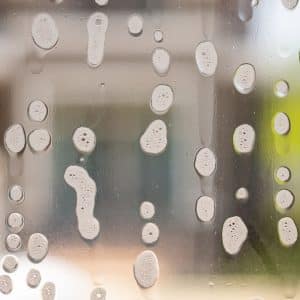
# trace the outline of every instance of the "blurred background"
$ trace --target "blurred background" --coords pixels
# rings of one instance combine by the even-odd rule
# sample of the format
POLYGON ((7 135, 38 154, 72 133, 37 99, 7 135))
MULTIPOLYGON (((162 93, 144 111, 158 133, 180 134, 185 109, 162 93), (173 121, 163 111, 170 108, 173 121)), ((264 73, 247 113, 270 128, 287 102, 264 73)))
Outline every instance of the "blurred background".
POLYGON ((108 6, 100 7, 91 0, 65 0, 60 3, 48 0, 1 0, 0 5, 0 132, 2 138, 9 125, 16 123, 22 123, 27 134, 37 128, 48 128, 52 137, 52 145, 47 151, 39 154, 33 153, 28 146, 22 155, 13 158, 7 154, 1 137, 0 160, 0 216, 1 258, 6 254, 5 239, 8 232, 5 220, 8 213, 18 211, 24 215, 26 225, 21 233, 24 248, 16 254, 21 266, 12 276, 14 288, 8 299, 40 299, 40 291, 29 289, 26 284, 26 275, 31 266, 41 270, 43 282, 49 280, 56 284, 57 299, 88 299, 93 288, 100 285, 107 290, 107 299, 140 300, 197 299, 276 300, 288 298, 300 299, 298 282, 300 266, 300 247, 298 242, 290 249, 281 246, 277 232, 277 222, 282 216, 274 209, 274 195, 281 187, 274 180, 274 170, 282 164, 291 168, 292 178, 284 187, 290 189, 295 196, 295 204, 286 215, 292 217, 298 226, 300 219, 298 197, 300 190, 297 186, 300 149, 299 63, 300 36, 297 29, 300 24, 300 7, 290 10, 286 9, 279 0, 260 0, 257 6, 251 6, 251 0, 110 0, 108 6), (73 163, 85 167, 97 185, 95 215, 101 225, 100 237, 91 242, 83 241, 78 232, 75 212, 76 194, 63 180, 64 169, 73 163), (139 218, 139 206, 144 201, 152 201, 156 207, 156 214, 153 221, 160 227, 160 239, 151 249, 157 254, 160 266, 160 277, 156 285, 148 290, 140 289, 134 279, 132 269, 136 256, 147 247, 141 242, 141 231, 145 222, 139 218), (174 91, 175 101, 168 114, 161 117, 168 125, 168 146, 166 152, 156 157, 147 156, 140 149, 139 138, 150 122, 158 118, 150 109, 149 103, 153 88, 159 84, 169 84, 174 91), (99 68, 91 69, 87 63, 87 19, 96 10, 108 15, 108 28, 105 41, 104 61, 99 68), (223 251, 221 234, 224 220, 233 215, 241 215, 249 230, 248 240, 237 257, 230 257, 223 251), (59 32, 59 40, 55 48, 47 52, 38 49, 32 40, 31 29, 33 19, 39 12, 47 12, 54 18, 59 32), (200 75, 195 60, 195 49, 202 40, 212 40, 218 53, 218 67, 214 77, 205 78, 200 75), (249 123, 255 128, 257 137, 255 151, 249 156, 238 156, 231 145, 234 128, 243 123, 249 123), (242 95, 235 91, 232 82, 235 70, 241 63, 250 63, 256 68, 256 88, 250 95, 242 95), (78 126, 88 126, 97 134, 97 149, 88 157, 82 158, 72 144, 72 134, 78 126), (26 246, 29 235, 39 231, 49 238, 49 254, 43 262, 35 266, 26 258, 26 246), (212 177, 201 180, 194 170, 195 153, 203 146, 210 147, 217 155, 217 169, 212 177), (196 199, 205 194, 211 196, 216 200, 216 215, 214 221, 208 224, 200 223, 195 214, 196 199), (159 77, 154 71, 150 60, 155 47, 164 47, 171 54, 171 66, 167 77, 159 77), (28 121, 27 106, 32 100, 42 100, 48 105, 48 119, 41 124, 28 121), (287 112, 291 122, 291 130, 288 136, 279 137, 272 134, 271 121, 277 111, 287 112), (136 38, 128 33, 127 20, 134 12, 144 17, 143 33, 136 38), (18 206, 11 205, 7 196, 8 186, 19 183, 24 187, 25 201, 18 206), (287 98, 279 99, 273 93, 274 82, 281 79, 288 80, 290 92, 287 98), (247 187, 250 195, 247 204, 239 203, 234 196, 236 189, 241 186, 247 187), (153 40, 153 32, 158 29, 164 33, 164 41, 158 44, 153 40))

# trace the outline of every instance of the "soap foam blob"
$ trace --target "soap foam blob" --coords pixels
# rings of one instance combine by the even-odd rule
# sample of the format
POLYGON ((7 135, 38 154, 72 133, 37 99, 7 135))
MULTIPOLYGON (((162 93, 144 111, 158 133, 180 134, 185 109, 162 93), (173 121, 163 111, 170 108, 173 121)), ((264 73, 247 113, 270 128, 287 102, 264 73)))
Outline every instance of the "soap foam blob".
POLYGON ((275 179, 280 183, 284 183, 289 181, 291 177, 291 172, 289 168, 284 166, 281 166, 276 170, 275 175, 275 179))
POLYGON ((31 149, 35 152, 41 152, 47 150, 51 143, 51 137, 49 133, 46 129, 36 129, 31 132, 28 137, 28 142, 31 149))
POLYGON ((145 201, 141 204, 140 209, 140 215, 142 219, 148 220, 154 217, 155 213, 155 207, 152 202, 145 201))
POLYGON ((277 134, 282 135, 286 135, 290 130, 290 121, 288 117, 285 113, 282 112, 278 112, 274 117, 273 124, 274 130, 277 134))
POLYGON ((9 231, 13 233, 18 233, 23 229, 24 225, 24 218, 22 214, 18 213, 15 212, 8 215, 7 219, 7 223, 9 231))
POLYGON ((139 15, 135 14, 133 15, 131 15, 128 20, 128 31, 131 35, 135 36, 139 36, 143 31, 143 17, 139 15))
POLYGON ((34 288, 38 287, 41 281, 41 275, 39 271, 35 269, 30 269, 28 273, 27 274, 26 280, 27 284, 30 288, 34 288))
POLYGON ((106 6, 109 2, 109 0, 95 0, 95 3, 99 5, 100 6, 106 6))
POLYGON ((194 164, 195 168, 199 175, 204 177, 211 176, 215 170, 216 168, 216 158, 214 153, 208 148, 201 148, 196 155, 195 161, 194 164))
POLYGON ((275 197, 275 202, 276 208, 278 211, 283 213, 284 212, 292 207, 294 203, 294 196, 292 192, 286 189, 281 189, 283 190, 278 191, 275 197))
POLYGON ((18 266, 18 261, 16 257, 11 255, 6 255, 3 260, 2 265, 3 268, 5 272, 11 273, 15 272, 18 266))
POLYGON ((1 293, 6 295, 7 294, 11 293, 13 288, 12 282, 11 278, 7 275, 0 275, 0 291, 1 293))
POLYGON ((242 124, 237 127, 234 131, 233 138, 233 144, 235 151, 239 154, 248 154, 252 152, 254 148, 255 142, 255 138, 256 136, 255 131, 251 125, 247 124, 242 124))
POLYGON ((28 107, 28 116, 31 121, 40 122, 44 121, 46 118, 48 113, 48 109, 45 103, 39 100, 35 100, 30 103, 28 107))
POLYGON ((32 262, 37 263, 41 262, 47 255, 48 253, 48 240, 43 234, 39 233, 33 233, 29 238, 27 246, 28 257, 32 262))
POLYGON ((234 76, 233 81, 234 86, 237 91, 242 94, 247 94, 251 93, 254 89, 255 88, 256 74, 254 67, 250 64, 245 63, 239 66, 235 72, 234 76))
POLYGON ((25 133, 23 126, 19 124, 14 124, 7 129, 4 136, 4 143, 6 148, 8 152, 13 154, 17 154, 21 152, 25 149, 26 144, 26 140, 25 133))
POLYGON ((87 23, 88 39, 88 50, 87 61, 89 66, 93 68, 100 66, 103 60, 104 54, 104 49, 105 43, 106 33, 108 26, 108 19, 106 15, 100 12, 96 12, 90 16, 87 23))
POLYGON ((92 291, 90 299, 93 300, 105 300, 106 298, 106 290, 104 288, 98 287, 96 288, 92 291))
POLYGON ((283 80, 280 80, 276 82, 274 86, 274 94, 279 98, 283 98, 287 96, 289 92, 289 85, 287 81, 283 80))
POLYGON ((143 151, 148 154, 154 155, 158 155, 164 152, 167 146, 167 128, 165 123, 161 120, 156 120, 152 122, 151 122, 143 134, 140 139, 140 146, 143 151))
POLYGON ((95 182, 89 175, 87 171, 83 168, 79 166, 69 166, 65 171, 64 176, 65 182, 76 191, 76 213, 78 225, 78 229, 81 235, 84 239, 91 240, 95 239, 99 235, 100 229, 100 223, 94 216, 95 197, 96 197, 97 190, 95 182))
POLYGON ((298 238, 298 231, 296 226, 295 223, 292 218, 288 217, 284 217, 278 221, 278 225, 277 226, 279 238, 282 245, 286 247, 290 247, 294 245, 296 242, 298 238))
POLYGON ((245 224, 241 218, 237 216, 235 216, 226 219, 223 225, 222 234, 222 238, 223 246, 226 252, 230 255, 235 255, 239 253, 242 247, 248 236, 248 230, 245 224))
POLYGON ((157 30, 155 31, 154 32, 153 37, 155 42, 160 43, 162 42, 164 38, 163 33, 161 30, 157 30))
POLYGON ((138 255, 135 261, 133 271, 134 269, 134 276, 136 280, 140 287, 145 288, 149 288, 153 286, 156 282, 158 280, 159 274, 159 265, 158 260, 154 252, 149 250, 145 250, 138 255))
POLYGON ((75 131, 72 138, 73 143, 75 147, 80 153, 85 154, 89 154, 93 152, 96 146, 96 136, 94 132, 90 128, 84 127, 80 127, 75 130, 75 131))
POLYGON ((162 48, 155 48, 152 54, 152 61, 153 67, 156 73, 161 76, 166 76, 169 70, 171 60, 169 52, 166 49, 162 48))
POLYGON ((57 43, 59 38, 59 33, 54 20, 49 14, 43 13, 39 13, 34 19, 32 25, 32 36, 33 40, 38 47, 45 50, 49 50, 53 48, 57 43))
POLYGON ((9 200, 13 202, 15 204, 20 204, 24 199, 24 192, 22 186, 18 185, 14 185, 10 187, 8 193, 9 200))
POLYGON ((246 203, 247 202, 249 198, 249 194, 248 189, 244 187, 241 187, 237 189, 235 193, 235 198, 239 201, 243 203, 246 203))
POLYGON ((15 234, 8 234, 6 238, 6 247, 9 252, 14 252, 19 250, 22 246, 22 241, 19 235, 15 234))
POLYGON ((205 41, 198 44, 195 51, 195 57, 197 66, 199 71, 202 76, 207 77, 213 76, 215 74, 218 63, 218 56, 215 47, 213 43, 209 41, 205 41))
POLYGON ((43 285, 42 290, 42 299, 45 300, 54 300, 55 298, 56 292, 56 288, 53 282, 47 282, 43 285))
POLYGON ((196 205, 196 214, 199 220, 203 222, 209 222, 214 218, 215 212, 215 202, 211 197, 207 196, 202 196, 197 200, 196 205))
POLYGON ((298 0, 281 0, 282 3, 285 8, 289 9, 293 9, 297 6, 298 2, 298 0))
POLYGON ((160 232, 159 229, 159 228, 156 224, 152 223, 147 223, 143 226, 142 233, 142 240, 145 244, 150 245, 155 243, 158 241, 160 232))
POLYGON ((150 104, 150 109, 151 107, 152 112, 158 115, 163 115, 167 113, 171 107, 173 103, 174 99, 174 95, 173 91, 170 86, 166 85, 159 85, 154 88, 154 89, 152 93, 150 104))

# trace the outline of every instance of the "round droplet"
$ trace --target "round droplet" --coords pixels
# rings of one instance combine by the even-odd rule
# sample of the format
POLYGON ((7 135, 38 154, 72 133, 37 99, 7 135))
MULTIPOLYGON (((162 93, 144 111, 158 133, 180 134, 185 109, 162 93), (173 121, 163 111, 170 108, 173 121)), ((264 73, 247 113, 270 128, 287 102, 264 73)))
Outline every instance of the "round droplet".
POLYGON ((215 212, 215 204, 214 200, 210 197, 206 196, 202 196, 197 200, 196 205, 196 214, 199 220, 203 222, 209 222, 213 219, 215 212))
POLYGON ((27 280, 27 285, 32 288, 34 288, 38 287, 41 281, 41 275, 39 271, 35 269, 32 269, 28 271, 26 282, 27 280))
POLYGON ((5 146, 8 151, 9 152, 15 154, 22 152, 25 148, 26 144, 25 132, 23 126, 19 124, 14 124, 7 129, 4 136, 4 142, 5 146))
POLYGON ((50 15, 45 13, 41 13, 36 16, 33 21, 32 26, 32 36, 33 40, 37 46, 41 48, 41 49, 48 50, 52 49, 57 43, 59 38, 59 34, 54 20, 50 15))
POLYGON ((139 15, 135 14, 131 16, 130 16, 128 20, 128 30, 131 35, 135 36, 139 36, 143 31, 143 17, 139 15))
POLYGON ((19 235, 15 234, 9 234, 6 238, 6 247, 8 251, 13 252, 17 251, 21 248, 22 244, 22 241, 19 235))
POLYGON ((154 40, 155 42, 160 43, 162 42, 164 37, 163 36, 163 32, 161 30, 158 30, 154 31, 154 36, 153 34, 154 40))
POLYGON ((212 175, 216 168, 216 159, 214 153, 208 148, 201 148, 196 155, 195 161, 194 165, 196 170, 199 174, 201 176, 206 177, 212 175))
POLYGON ((0 278, 0 292, 3 294, 8 294, 12 292, 12 282, 11 278, 7 275, 1 275, 0 278))
POLYGON ((106 290, 104 288, 98 287, 96 288, 92 291, 90 299, 93 300, 105 300, 106 298, 106 290))
POLYGON ((206 42, 201 42, 197 47, 195 51, 195 57, 198 69, 201 75, 205 77, 209 77, 214 75, 217 67, 218 61, 218 56, 215 47, 213 43, 209 41, 204 41, 206 42))
POLYGON ((31 121, 40 122, 44 121, 46 118, 48 113, 48 109, 45 103, 39 100, 37 100, 31 102, 28 107, 28 116, 31 121))
POLYGON ((51 143, 51 137, 48 131, 44 129, 38 129, 31 132, 28 137, 28 140, 30 148, 35 152, 41 152, 47 150, 51 143))
POLYGON ((140 207, 140 215, 142 219, 148 220, 152 218, 155 214, 155 206, 150 202, 146 201, 142 203, 140 207))
POLYGON ((168 72, 170 67, 170 61, 171 61, 169 52, 166 49, 162 48, 155 48, 152 55, 152 61, 153 67, 157 74, 161 76, 163 76, 167 75, 168 72))
POLYGON ((33 233, 29 238, 27 248, 28 253, 28 257, 35 263, 37 263, 43 260, 46 256, 48 252, 48 241, 46 237, 43 234, 39 233, 33 233))
POLYGON ((248 236, 248 230, 245 224, 242 219, 238 216, 234 216, 226 219, 223 225, 222 234, 222 238, 223 246, 226 252, 231 255, 235 255, 239 253, 242 247, 248 236))
POLYGON ((252 0, 251 2, 251 6, 254 7, 255 7, 259 4, 259 0, 252 0))
POLYGON ((247 124, 242 124, 235 129, 233 136, 233 144, 235 151, 239 154, 248 154, 252 152, 254 148, 255 142, 255 132, 252 126, 247 124))
POLYGON ((286 114, 282 112, 278 112, 274 117, 274 123, 273 121, 274 130, 277 134, 282 135, 286 135, 290 130, 290 121, 287 115, 288 114, 286 114))
POLYGON ((56 289, 54 283, 50 282, 46 282, 43 287, 42 290, 42 299, 45 300, 53 300, 55 299, 56 289))
POLYGON ((6 255, 3 260, 2 266, 4 270, 5 271, 9 273, 13 273, 17 269, 18 265, 18 261, 16 257, 11 255, 6 255))
POLYGON ((278 168, 275 173, 275 179, 280 183, 288 182, 289 181, 291 177, 291 173, 290 169, 284 166, 282 166, 278 168))
POLYGON ((276 82, 274 86, 274 93, 277 97, 282 98, 286 97, 288 95, 289 91, 289 85, 287 81, 284 80, 280 80, 276 82))
POLYGON ((98 4, 100 6, 106 6, 108 4, 109 0, 95 0, 96 4, 98 4))
POLYGON ((158 280, 159 274, 159 265, 158 260, 154 252, 149 250, 145 250, 138 255, 135 261, 133 271, 134 269, 134 276, 138 284, 143 288, 149 288, 153 286, 156 282, 158 280))
POLYGON ((83 154, 89 154, 93 152, 96 146, 96 136, 94 132, 94 131, 89 128, 85 127, 80 127, 75 130, 75 131, 72 138, 73 142, 74 145, 77 150, 78 151, 83 154))
POLYGON ((256 78, 256 75, 254 67, 250 64, 245 63, 239 66, 234 75, 233 83, 235 88, 239 93, 244 94, 248 94, 254 90, 256 78))
POLYGON ((247 189, 248 188, 242 187, 241 187, 237 189, 235 193, 235 198, 239 201, 243 203, 246 203, 247 202, 249 197, 249 193, 247 189))
POLYGON ((277 225, 279 238, 283 246, 288 247, 289 247, 293 246, 296 242, 298 238, 298 231, 296 226, 295 223, 292 218, 288 217, 284 217, 278 221, 278 227, 277 225))
POLYGON ((18 213, 11 213, 7 218, 7 224, 10 231, 10 232, 14 233, 18 233, 23 229, 24 225, 24 218, 22 214, 18 213))
POLYGON ((8 194, 10 201, 11 201, 15 204, 20 204, 24 199, 24 194, 22 186, 18 185, 14 185, 9 188, 8 194))
POLYGON ((154 113, 158 115, 162 115, 167 113, 171 107, 173 103, 174 99, 174 95, 173 91, 170 86, 166 85, 158 85, 153 89, 150 105, 150 107, 153 112, 154 113))
POLYGON ((298 0, 281 0, 284 7, 288 9, 293 9, 297 6, 298 2, 298 0))
POLYGON ((147 223, 143 226, 142 233, 142 239, 144 243, 149 245, 153 244, 157 242, 159 238, 159 233, 160 233, 159 229, 157 225, 153 223, 147 223))
POLYGON ((283 190, 278 191, 275 197, 275 202, 277 210, 282 213, 291 208, 294 202, 294 196, 292 192, 286 189, 281 189, 283 190))

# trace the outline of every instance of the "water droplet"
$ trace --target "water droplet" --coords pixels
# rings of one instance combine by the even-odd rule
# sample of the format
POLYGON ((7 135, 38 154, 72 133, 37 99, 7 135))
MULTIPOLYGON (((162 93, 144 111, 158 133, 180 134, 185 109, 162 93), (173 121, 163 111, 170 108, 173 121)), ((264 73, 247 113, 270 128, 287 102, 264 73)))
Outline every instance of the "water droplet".
POLYGON ((18 261, 16 257, 11 255, 6 255, 3 260, 2 266, 5 272, 11 273, 15 272, 18 266, 18 261))
POLYGON ((94 132, 90 128, 84 127, 80 127, 75 130, 72 139, 74 145, 77 150, 78 151, 83 154, 89 154, 93 152, 96 146, 96 136, 94 132))
POLYGON ((196 155, 196 156, 194 164, 196 170, 200 176, 205 176, 203 177, 211 176, 215 170, 216 168, 216 158, 213 152, 208 148, 201 148, 196 155))
POLYGON ((166 49, 162 48, 155 48, 152 54, 152 61, 153 67, 156 73, 161 76, 166 76, 169 71, 170 65, 170 61, 171 61, 169 52, 166 49))
POLYGON ((253 13, 252 8, 252 4, 251 0, 238 0, 238 16, 241 21, 245 22, 249 21, 252 17, 253 13))
POLYGON ((255 71, 254 66, 251 65, 246 63, 239 66, 235 72, 234 76, 233 81, 234 86, 237 91, 242 94, 247 94, 251 93, 254 89, 255 87, 256 75, 255 71))
POLYGON ((153 35, 154 39, 155 42, 160 43, 163 41, 164 37, 163 32, 160 30, 156 30, 153 35))
POLYGON ((197 200, 196 205, 196 214, 199 220, 203 222, 209 222, 214 218, 215 212, 215 202, 211 197, 207 196, 202 196, 197 200))
POLYGON ((35 263, 39 263, 40 262, 47 256, 48 252, 48 240, 43 234, 39 233, 33 233, 29 238, 27 246, 28 256, 31 261, 35 263))
POLYGON ((19 124, 14 124, 7 129, 5 133, 4 140, 6 148, 9 153, 16 154, 22 152, 25 148, 26 144, 26 140, 25 133, 23 126, 19 124))
POLYGON ((12 292, 13 286, 12 287, 12 282, 11 278, 7 275, 1 275, 0 278, 0 292, 4 294, 8 294, 12 292))
POLYGON ((206 42, 201 42, 197 47, 195 52, 195 56, 197 65, 199 71, 202 76, 207 77, 213 76, 215 74, 218 62, 218 56, 215 47, 213 43, 209 41, 204 41, 206 42))
POLYGON ((108 4, 109 0, 95 0, 96 4, 98 4, 100 6, 106 6, 108 4))
POLYGON ((28 107, 28 116, 31 121, 41 122, 45 120, 47 116, 48 112, 48 109, 45 103, 39 100, 35 100, 30 103, 28 107))
POLYGON ((284 217, 278 221, 278 227, 277 225, 278 230, 278 233, 281 244, 286 247, 290 247, 294 245, 296 242, 298 238, 298 231, 296 226, 295 223, 292 218, 288 217, 284 217))
POLYGON ((246 203, 248 201, 249 197, 249 193, 247 189, 248 188, 242 187, 241 187, 237 189, 235 193, 235 198, 239 201, 243 203, 246 203))
POLYGON ((278 191, 275 197, 275 202, 276 208, 279 212, 284 213, 284 212, 292 207, 294 202, 294 196, 292 192, 286 189, 281 189, 283 190, 278 191))
POLYGON ((105 300, 106 298, 106 290, 104 288, 98 287, 96 288, 92 291, 90 299, 93 300, 105 300))
POLYGON ((28 137, 28 142, 31 149, 35 152, 41 152, 47 150, 51 143, 51 137, 49 133, 46 129, 36 129, 31 132, 28 137))
POLYGON ((41 13, 36 16, 33 21, 32 26, 32 36, 33 40, 37 46, 41 48, 41 49, 48 50, 52 49, 57 43, 59 38, 59 34, 54 20, 50 15, 45 13, 41 13))
POLYGON ((142 233, 142 239, 145 244, 150 245, 155 243, 158 241, 160 232, 159 229, 159 228, 156 224, 152 223, 147 223, 143 226, 142 233))
POLYGON ((134 269, 134 276, 138 284, 143 288, 149 288, 153 286, 156 282, 158 280, 159 274, 159 265, 158 260, 154 252, 149 250, 145 250, 138 255, 135 261, 133 271, 134 269))
POLYGON ((259 0, 252 0, 251 2, 251 6, 254 7, 258 6, 259 2, 259 0))
POLYGON ((248 230, 245 224, 241 218, 237 216, 235 216, 226 219, 223 225, 222 234, 222 238, 223 246, 226 252, 231 255, 235 255, 239 253, 242 247, 248 236, 248 230))
POLYGON ((143 30, 143 17, 139 15, 135 14, 133 15, 131 15, 128 20, 128 30, 130 34, 134 36, 138 36, 142 34, 143 30))
POLYGON ((284 166, 281 166, 276 170, 275 175, 275 180, 280 183, 284 183, 289 181, 291 177, 291 173, 290 169, 284 166))
POLYGON ((22 241, 19 235, 15 234, 8 234, 6 238, 6 247, 8 251, 13 252, 18 251, 22 246, 22 241))
POLYGON ((8 192, 9 200, 16 204, 16 205, 22 203, 24 199, 24 192, 22 186, 18 185, 14 185, 10 187, 8 192))
POLYGON ((30 269, 27 275, 27 279, 26 280, 27 284, 29 287, 34 288, 38 287, 41 281, 41 275, 39 271, 35 269, 30 269))
POLYGON ((69 166, 65 171, 64 176, 65 182, 76 191, 76 213, 78 224, 78 229, 81 235, 84 239, 91 240, 95 239, 99 235, 100 229, 100 225, 98 220, 94 217, 94 213, 95 199, 97 190, 95 182, 89 175, 87 171, 83 168, 79 166, 69 166))
POLYGON ((166 85, 158 85, 153 89, 150 105, 150 107, 153 112, 154 113, 158 115, 162 115, 167 113, 171 107, 173 103, 174 99, 174 95, 173 91, 170 86, 166 85))
POLYGON ((98 12, 91 15, 88 20, 87 24, 88 38, 88 55, 87 59, 89 67, 95 68, 101 65, 104 55, 104 49, 105 43, 106 33, 108 26, 108 19, 106 15, 102 13, 98 12))
POLYGON ((289 91, 289 85, 287 81, 284 80, 280 80, 276 82, 274 86, 274 93, 277 97, 282 98, 286 97, 288 95, 289 91))
POLYGON ((281 0, 282 3, 285 8, 289 9, 293 9, 297 6, 298 2, 298 0, 281 0))
POLYGON ((54 283, 50 282, 46 282, 43 287, 42 290, 42 299, 45 300, 53 300, 55 299, 56 289, 54 283))
POLYGON ((167 128, 165 123, 161 120, 155 120, 149 125, 143 134, 140 139, 140 144, 141 148, 145 153, 153 155, 158 155, 164 152, 167 146, 167 128))
POLYGON ((146 201, 142 203, 140 207, 140 215, 142 219, 148 220, 154 217, 155 213, 155 206, 150 202, 146 201))
POLYGON ((11 213, 7 218, 7 224, 10 231, 10 232, 14 233, 18 233, 23 229, 24 225, 24 218, 22 214, 18 213, 11 213))
POLYGON ((277 134, 282 135, 286 135, 290 130, 290 121, 287 115, 288 114, 286 114, 282 112, 278 112, 274 117, 273 122, 274 130, 277 134))
POLYGON ((252 152, 254 148, 255 142, 255 136, 256 138, 255 132, 252 126, 248 124, 242 124, 237 127, 234 132, 233 137, 233 144, 235 151, 239 154, 248 154, 252 152))

